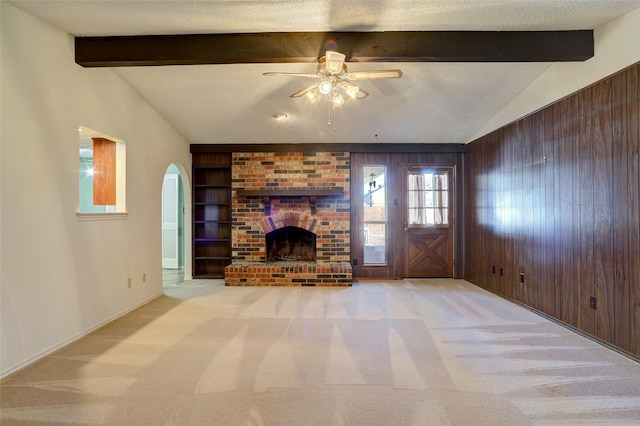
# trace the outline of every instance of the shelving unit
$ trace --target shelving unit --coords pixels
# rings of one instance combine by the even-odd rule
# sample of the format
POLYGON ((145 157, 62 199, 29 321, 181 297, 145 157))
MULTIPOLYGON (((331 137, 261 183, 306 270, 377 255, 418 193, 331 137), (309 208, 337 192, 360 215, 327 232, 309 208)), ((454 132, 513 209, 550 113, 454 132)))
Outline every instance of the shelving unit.
POLYGON ((224 268, 231 263, 231 153, 192 153, 193 171, 193 266, 193 272, 194 278, 224 278, 224 268))

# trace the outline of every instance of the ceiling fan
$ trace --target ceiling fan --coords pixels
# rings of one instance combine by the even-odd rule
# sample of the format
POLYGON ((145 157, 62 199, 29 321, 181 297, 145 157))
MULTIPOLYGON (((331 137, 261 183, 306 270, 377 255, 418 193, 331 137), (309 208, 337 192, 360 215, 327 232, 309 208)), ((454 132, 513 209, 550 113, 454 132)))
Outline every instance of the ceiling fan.
POLYGON ((263 75, 268 76, 281 76, 300 77, 318 79, 319 81, 300 90, 290 95, 290 97, 295 98, 301 97, 306 95, 310 100, 315 101, 319 95, 331 95, 333 103, 340 106, 345 100, 345 95, 352 99, 362 99, 370 94, 352 83, 354 81, 388 79, 393 78, 400 78, 403 74, 401 70, 397 69, 349 72, 345 63, 346 56, 341 53, 333 51, 327 51, 325 56, 320 58, 316 73, 265 72, 263 75))

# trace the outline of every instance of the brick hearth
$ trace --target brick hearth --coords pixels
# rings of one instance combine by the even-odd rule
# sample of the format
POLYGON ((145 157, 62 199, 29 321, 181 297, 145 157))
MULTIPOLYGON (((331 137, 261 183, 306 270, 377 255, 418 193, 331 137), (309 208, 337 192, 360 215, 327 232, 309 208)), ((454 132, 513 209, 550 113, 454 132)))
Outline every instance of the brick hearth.
POLYGON ((229 286, 350 286, 352 281, 352 269, 350 265, 340 264, 324 264, 293 262, 280 262, 276 263, 233 263, 225 268, 225 284, 229 286))
POLYGON ((292 153, 234 153, 232 165, 232 264, 225 268, 225 284, 231 286, 350 286, 353 278, 350 262, 350 215, 349 192, 350 158, 348 152, 322 152, 314 154, 292 153), (306 262, 266 262, 266 234, 287 226, 298 227, 316 234, 316 263, 306 262), (321 197, 314 198, 314 193, 329 193, 321 197), (280 195, 264 198, 275 191, 280 195), (294 195, 281 195, 290 189, 294 195))

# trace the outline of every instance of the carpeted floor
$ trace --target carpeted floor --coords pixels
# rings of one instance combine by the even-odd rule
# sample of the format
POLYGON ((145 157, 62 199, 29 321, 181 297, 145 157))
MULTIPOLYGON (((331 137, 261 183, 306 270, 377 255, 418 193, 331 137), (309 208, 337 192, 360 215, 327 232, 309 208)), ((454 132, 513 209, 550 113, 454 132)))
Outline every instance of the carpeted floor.
POLYGON ((462 280, 418 280, 363 282, 347 288, 224 287, 221 281, 195 280, 165 290, 167 294, 5 379, 0 388, 2 425, 25 424, 192 425, 465 425, 640 424, 640 364, 462 280))

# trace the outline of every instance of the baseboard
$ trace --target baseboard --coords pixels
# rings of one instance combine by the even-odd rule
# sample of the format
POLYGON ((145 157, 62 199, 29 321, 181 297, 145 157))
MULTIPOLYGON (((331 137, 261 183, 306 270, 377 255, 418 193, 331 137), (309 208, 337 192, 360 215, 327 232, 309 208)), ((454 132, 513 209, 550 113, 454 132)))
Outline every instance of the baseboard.
POLYGON ((13 367, 6 371, 0 373, 0 380, 7 378, 7 377, 53 353, 95 331, 100 328, 117 319, 139 308, 163 295, 165 293, 161 292, 159 294, 155 295, 124 311, 115 315, 84 331, 43 352, 13 367))
POLYGON ((599 338, 583 331, 576 327, 566 323, 552 316, 527 305, 516 300, 502 296, 501 297, 530 311, 535 314, 544 318, 573 332, 613 351, 618 353, 623 356, 630 359, 640 364, 640 357, 636 356, 636 355, 614 345, 599 338))
POLYGON ((539 316, 548 320, 573 332, 613 351, 635 362, 640 363, 640 357, 588 333, 585 332, 576 327, 562 321, 554 317, 528 305, 519 301, 504 295, 481 287, 467 280, 466 281, 482 290, 515 304, 539 316))

